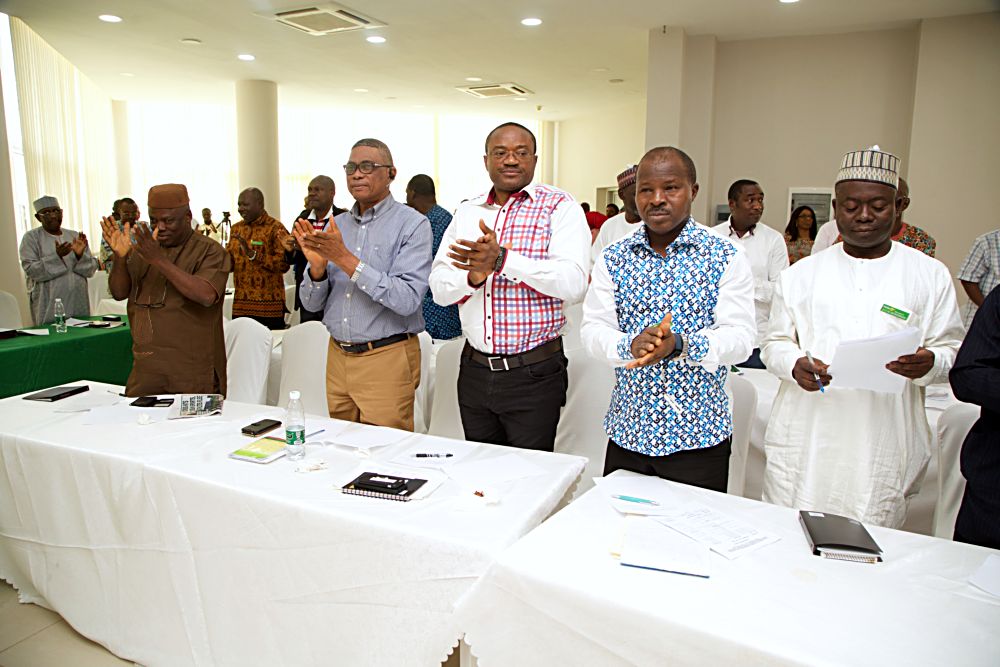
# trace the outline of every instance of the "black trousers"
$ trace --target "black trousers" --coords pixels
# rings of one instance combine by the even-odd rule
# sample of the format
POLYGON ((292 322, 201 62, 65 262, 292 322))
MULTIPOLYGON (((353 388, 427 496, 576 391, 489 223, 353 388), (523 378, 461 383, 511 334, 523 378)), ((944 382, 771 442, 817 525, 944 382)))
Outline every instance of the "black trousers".
POLYGON ((736 365, 737 367, 755 369, 766 369, 766 367, 762 361, 760 354, 761 352, 760 348, 754 348, 752 351, 751 356, 745 361, 736 365))
POLYGON ((715 446, 701 449, 687 450, 664 456, 649 456, 626 449, 609 440, 605 459, 604 476, 616 470, 623 469, 668 480, 726 493, 728 484, 729 460, 731 452, 731 436, 715 446))
POLYGON ((567 372, 568 361, 563 353, 559 353, 540 362, 507 371, 494 371, 471 360, 463 352, 457 386, 460 412, 466 440, 552 452, 561 409, 565 403, 568 383, 567 372))

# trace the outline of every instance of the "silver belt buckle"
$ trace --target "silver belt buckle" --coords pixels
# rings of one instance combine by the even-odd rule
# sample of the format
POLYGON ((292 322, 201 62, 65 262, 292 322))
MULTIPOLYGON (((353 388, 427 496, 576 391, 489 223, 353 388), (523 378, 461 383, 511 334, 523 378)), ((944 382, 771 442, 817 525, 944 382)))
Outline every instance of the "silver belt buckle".
POLYGON ((508 363, 507 358, 503 357, 488 357, 489 367, 491 371, 506 371, 510 370, 508 363), (496 367, 493 362, 502 362, 502 367, 496 367))

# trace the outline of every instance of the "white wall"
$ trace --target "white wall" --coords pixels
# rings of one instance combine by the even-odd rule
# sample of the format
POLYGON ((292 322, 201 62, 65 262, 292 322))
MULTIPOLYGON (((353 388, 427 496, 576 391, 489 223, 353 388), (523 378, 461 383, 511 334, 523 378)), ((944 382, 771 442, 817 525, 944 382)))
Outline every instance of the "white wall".
POLYGON ((644 98, 637 96, 630 100, 623 100, 622 104, 585 115, 574 117, 560 122, 558 132, 558 165, 555 185, 569 192, 579 201, 587 201, 594 205, 597 187, 616 187, 616 176, 629 164, 637 163, 644 153, 646 115, 644 98))
MULTIPOLYGON (((759 181, 765 193, 764 223, 783 231, 788 219, 787 200, 789 186, 831 187, 843 153, 875 143, 902 158, 904 176, 908 169, 918 33, 916 28, 818 36, 719 42, 716 53, 715 114, 711 183, 702 180, 702 194, 713 204, 725 204, 728 185, 740 177, 759 181)), ((914 199, 932 194, 915 184, 914 199)))
POLYGON ((1000 12, 981 15, 923 21, 920 31, 916 94, 912 125, 910 180, 912 204, 905 217, 929 232, 938 242, 938 256, 955 274, 975 237, 1000 226, 992 205, 1000 173, 1000 12))

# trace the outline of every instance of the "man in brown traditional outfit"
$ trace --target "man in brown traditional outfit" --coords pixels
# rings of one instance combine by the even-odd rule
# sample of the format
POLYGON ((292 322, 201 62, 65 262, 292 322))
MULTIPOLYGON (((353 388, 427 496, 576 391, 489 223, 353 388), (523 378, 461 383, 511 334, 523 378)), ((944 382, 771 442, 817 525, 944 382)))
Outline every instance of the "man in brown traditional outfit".
POLYGON ((126 225, 121 231, 109 217, 102 220, 103 236, 116 254, 109 280, 110 290, 116 299, 128 298, 127 310, 132 330, 134 363, 126 387, 126 396, 184 393, 226 393, 226 361, 222 322, 222 304, 232 259, 222 246, 208 238, 194 233, 188 194, 185 185, 166 184, 152 187, 148 195, 149 224, 126 225))
POLYGON ((230 240, 226 247, 232 257, 235 290, 232 314, 233 318, 248 317, 273 330, 285 329, 285 289, 283 275, 290 267, 285 255, 285 240, 291 236, 280 221, 268 215, 264 207, 264 198, 260 189, 251 187, 244 190, 239 196, 238 207, 242 220, 233 226, 230 240))

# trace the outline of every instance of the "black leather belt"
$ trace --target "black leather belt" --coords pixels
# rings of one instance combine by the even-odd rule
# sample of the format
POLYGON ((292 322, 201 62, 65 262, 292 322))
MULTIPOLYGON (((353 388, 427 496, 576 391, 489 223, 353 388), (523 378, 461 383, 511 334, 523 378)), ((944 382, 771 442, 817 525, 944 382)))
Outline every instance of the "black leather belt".
POLYGON ((521 354, 509 355, 496 355, 492 356, 486 355, 474 349, 466 341, 463 357, 488 368, 492 371, 506 371, 542 362, 562 352, 563 348, 561 336, 534 348, 521 354))
POLYGON ((351 354, 357 354, 373 350, 403 341, 407 340, 414 334, 404 333, 390 336, 370 342, 353 344, 351 343, 340 342, 334 339, 333 341, 343 352, 351 354))

